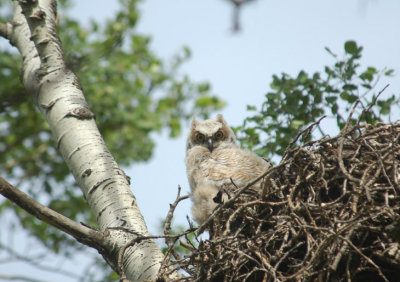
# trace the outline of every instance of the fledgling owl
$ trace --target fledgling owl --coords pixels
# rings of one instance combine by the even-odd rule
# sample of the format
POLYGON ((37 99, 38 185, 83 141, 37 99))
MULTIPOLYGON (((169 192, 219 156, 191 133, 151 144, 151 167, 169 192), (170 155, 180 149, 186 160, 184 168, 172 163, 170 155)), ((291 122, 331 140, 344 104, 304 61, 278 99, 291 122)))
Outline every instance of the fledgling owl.
POLYGON ((220 190, 223 194, 222 200, 228 199, 224 191, 228 192, 236 187, 231 183, 233 182, 239 188, 243 187, 253 180, 265 173, 271 164, 250 151, 240 149, 237 144, 235 136, 233 132, 227 124, 222 115, 218 115, 216 119, 212 119, 201 121, 193 119, 186 145, 186 156, 185 160, 188 178, 191 189, 191 197, 193 204, 192 211, 195 221, 199 224, 203 223, 212 212, 217 204, 214 199, 220 190))

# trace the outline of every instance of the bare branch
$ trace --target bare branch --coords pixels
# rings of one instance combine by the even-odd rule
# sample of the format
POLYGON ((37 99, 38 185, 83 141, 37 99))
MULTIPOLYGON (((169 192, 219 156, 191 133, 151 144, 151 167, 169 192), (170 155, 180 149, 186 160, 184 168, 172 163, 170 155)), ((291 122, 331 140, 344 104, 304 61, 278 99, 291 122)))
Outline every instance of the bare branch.
MULTIPOLYGON (((167 215, 164 225, 164 235, 170 235, 171 225, 172 220, 174 212, 179 202, 181 201, 189 198, 189 195, 181 196, 180 195, 181 191, 181 187, 179 185, 178 187, 178 193, 176 199, 173 204, 170 204, 170 209, 167 215)), ((166 236, 166 243, 169 247, 170 244, 170 241, 166 236)))
POLYGON ((0 23, 0 36, 6 38, 4 39, 8 39, 13 46, 14 44, 13 45, 12 35, 13 25, 17 25, 17 23, 12 21, 5 23, 0 23))
POLYGON ((380 91, 379 92, 373 100, 371 104, 366 108, 363 110, 358 119, 357 125, 358 124, 359 124, 362 118, 370 111, 372 107, 374 107, 380 96, 389 86, 389 84, 388 84, 380 91))
POLYGON ((74 221, 39 203, 9 183, 0 176, 0 193, 14 203, 32 215, 41 220, 63 231, 72 236, 80 242, 92 247, 97 247, 102 244, 103 238, 103 233, 82 225, 74 221))
POLYGON ((1 23, 0 24, 0 36, 5 38, 8 39, 9 37, 8 38, 7 24, 1 23))

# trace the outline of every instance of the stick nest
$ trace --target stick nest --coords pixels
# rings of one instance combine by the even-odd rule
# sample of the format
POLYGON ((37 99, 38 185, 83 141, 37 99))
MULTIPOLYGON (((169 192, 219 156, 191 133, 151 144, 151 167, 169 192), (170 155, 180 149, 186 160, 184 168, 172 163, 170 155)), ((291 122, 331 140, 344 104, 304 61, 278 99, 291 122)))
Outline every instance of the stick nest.
POLYGON ((186 258, 170 261, 168 267, 185 271, 191 275, 178 280, 191 281, 370 281, 400 281, 400 205, 399 198, 400 124, 379 124, 373 127, 369 125, 359 125, 344 129, 339 136, 332 138, 325 138, 287 151, 279 165, 271 169, 265 174, 263 191, 256 191, 252 186, 245 189, 238 188, 237 197, 221 204, 205 227, 210 233, 210 239, 203 242, 186 258))

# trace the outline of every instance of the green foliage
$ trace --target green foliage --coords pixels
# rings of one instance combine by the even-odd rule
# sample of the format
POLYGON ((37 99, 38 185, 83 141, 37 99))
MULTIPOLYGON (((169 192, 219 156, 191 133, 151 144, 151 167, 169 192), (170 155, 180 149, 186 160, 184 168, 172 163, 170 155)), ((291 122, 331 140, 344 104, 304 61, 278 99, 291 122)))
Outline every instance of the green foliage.
MULTIPOLYGON (((86 28, 76 20, 65 15, 72 1, 59 1, 60 20, 58 26, 58 33, 63 43, 64 57, 67 65, 79 78, 90 108, 96 115, 96 121, 109 149, 120 164, 125 165, 150 159, 154 146, 154 132, 168 130, 171 137, 180 135, 182 121, 191 117, 193 112, 206 116, 211 112, 224 106, 223 102, 211 94, 209 83, 194 83, 186 76, 180 74, 180 68, 190 57, 190 50, 185 46, 168 64, 161 59, 150 49, 151 37, 137 33, 136 26, 139 16, 137 6, 138 0, 120 0, 120 10, 109 20, 103 24, 93 21, 86 28)), ((31 99, 22 86, 19 79, 21 59, 15 49, 0 47, 0 167, 1 175, 36 198, 40 197, 41 202, 71 218, 95 226, 96 222, 60 155, 56 150, 47 124, 34 106, 31 99)), ((23 227, 50 249, 65 254, 73 253, 78 246, 67 239, 65 235, 28 215, 5 202, 0 204, 0 212, 12 208, 23 227)), ((3 21, 12 19, 12 1, 2 1, 0 5, 0 9, 3 21)))
MULTIPOLYGON (((374 107, 370 107, 375 101, 378 94, 374 91, 379 79, 383 76, 387 77, 393 75, 393 70, 378 71, 374 66, 361 69, 360 63, 361 53, 363 48, 354 41, 347 41, 344 45, 345 55, 340 59, 330 49, 326 48, 327 52, 337 60, 332 67, 326 66, 323 72, 315 72, 312 76, 301 70, 296 77, 292 77, 285 73, 280 76, 274 75, 271 85, 271 91, 266 94, 266 99, 259 110, 256 106, 248 106, 248 111, 255 113, 250 117, 246 118, 243 125, 235 128, 241 142, 246 148, 252 148, 261 155, 267 157, 282 155, 289 144, 294 140, 298 133, 308 125, 318 120, 321 116, 326 115, 335 121, 336 126, 340 129, 344 126, 349 113, 358 101, 352 119, 353 124, 358 118, 363 122, 374 123, 389 115, 392 106, 398 103, 399 99, 393 95, 385 99, 380 99, 374 107)), ((307 134, 303 134, 298 142, 306 142, 312 137, 307 134)), ((326 133, 317 125, 321 136, 326 133)))

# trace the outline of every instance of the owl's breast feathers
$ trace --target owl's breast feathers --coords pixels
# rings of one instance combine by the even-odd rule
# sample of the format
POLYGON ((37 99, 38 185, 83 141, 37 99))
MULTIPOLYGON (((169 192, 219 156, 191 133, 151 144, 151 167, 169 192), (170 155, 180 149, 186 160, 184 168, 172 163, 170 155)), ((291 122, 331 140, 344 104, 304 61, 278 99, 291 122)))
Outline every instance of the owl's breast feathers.
POLYGON ((236 185, 240 187, 247 184, 264 173, 270 166, 270 164, 253 153, 248 151, 242 150, 235 146, 212 150, 214 151, 211 152, 203 147, 194 148, 188 152, 186 159, 186 164, 188 168, 192 168, 188 172, 189 179, 191 186, 201 182, 219 186, 231 185, 231 179, 236 185))

